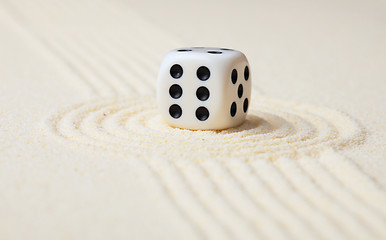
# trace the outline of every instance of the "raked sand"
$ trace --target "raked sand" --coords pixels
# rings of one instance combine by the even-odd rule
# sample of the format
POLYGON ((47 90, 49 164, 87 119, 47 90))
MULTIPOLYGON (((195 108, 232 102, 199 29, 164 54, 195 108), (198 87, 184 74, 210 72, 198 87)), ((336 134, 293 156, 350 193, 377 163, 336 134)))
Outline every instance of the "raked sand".
POLYGON ((385 149, 386 71, 386 4, 374 1, 273 2, 269 3, 251 1, 229 2, 199 1, 184 3, 174 0, 158 2, 120 1, 92 1, 2 0, 0 4, 0 239, 324 239, 386 239, 386 153, 385 149), (164 123, 158 113, 155 97, 157 71, 163 56, 168 50, 184 46, 219 46, 242 50, 250 60, 253 82, 253 94, 247 119, 240 127, 220 131, 194 131, 172 128, 164 123))

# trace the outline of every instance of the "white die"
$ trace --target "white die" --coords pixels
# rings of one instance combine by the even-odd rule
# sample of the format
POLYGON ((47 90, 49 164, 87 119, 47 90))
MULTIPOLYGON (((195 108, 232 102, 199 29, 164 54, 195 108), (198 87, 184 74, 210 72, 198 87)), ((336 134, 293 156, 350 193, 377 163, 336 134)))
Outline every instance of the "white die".
POLYGON ((165 57, 161 65, 158 78, 157 97, 159 107, 161 115, 166 122, 173 126, 183 128, 201 130, 209 129, 218 130, 238 126, 245 120, 250 100, 251 92, 251 78, 248 61, 243 53, 235 50, 220 48, 184 48, 170 51, 165 57))

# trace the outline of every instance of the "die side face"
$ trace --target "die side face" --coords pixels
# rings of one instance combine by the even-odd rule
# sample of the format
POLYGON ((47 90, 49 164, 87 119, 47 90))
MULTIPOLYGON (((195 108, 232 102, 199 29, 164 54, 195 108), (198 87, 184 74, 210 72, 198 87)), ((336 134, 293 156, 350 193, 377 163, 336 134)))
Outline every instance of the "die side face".
POLYGON ((225 90, 225 94, 223 96, 223 100, 224 106, 227 111, 223 111, 224 117, 228 120, 227 127, 234 127, 240 125, 245 119, 249 108, 251 92, 251 79, 249 66, 248 62, 244 56, 233 61, 232 67, 228 71, 228 78, 225 82, 226 86, 225 90))
POLYGON ((244 101, 248 102, 250 97, 251 87, 250 76, 247 81, 244 78, 244 69, 249 67, 247 60, 243 54, 237 51, 214 48, 188 48, 174 50, 168 53, 162 62, 158 79, 157 94, 157 99, 161 115, 167 123, 173 126, 190 129, 223 129, 236 126, 242 123, 245 119, 247 109, 243 107, 244 101), (235 70, 238 76, 235 79, 235 70))

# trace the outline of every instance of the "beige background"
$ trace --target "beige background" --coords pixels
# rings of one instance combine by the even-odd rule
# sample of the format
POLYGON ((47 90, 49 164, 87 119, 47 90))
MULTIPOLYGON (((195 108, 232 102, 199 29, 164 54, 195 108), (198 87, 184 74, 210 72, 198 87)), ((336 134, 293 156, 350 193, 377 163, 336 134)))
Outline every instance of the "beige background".
POLYGON ((386 238, 385 94, 386 90, 386 3, 381 1, 203 1, 185 2, 173 0, 159 1, 94 1, 2 0, 0 8, 0 239, 382 239, 386 238), (157 72, 163 56, 168 50, 185 46, 218 46, 239 49, 247 55, 252 69, 254 96, 248 121, 239 128, 220 132, 194 132, 170 128, 164 124, 158 115, 154 100, 157 72))

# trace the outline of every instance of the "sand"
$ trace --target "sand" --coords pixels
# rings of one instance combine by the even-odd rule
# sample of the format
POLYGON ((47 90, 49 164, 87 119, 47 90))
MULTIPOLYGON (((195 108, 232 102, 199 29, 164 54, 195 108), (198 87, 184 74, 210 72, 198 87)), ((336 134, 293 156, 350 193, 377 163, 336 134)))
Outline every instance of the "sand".
POLYGON ((0 240, 19 239, 386 239, 386 154, 385 147, 386 37, 386 5, 375 1, 271 2, 231 2, 197 1, 186 3, 170 0, 160 2, 140 1, 50 1, 2 0, 0 7, 0 240), (157 72, 164 54, 171 49, 185 46, 218 46, 239 49, 245 53, 250 62, 253 81, 253 93, 247 120, 240 127, 219 131, 195 131, 173 128, 164 123, 158 113, 155 97, 157 72))

